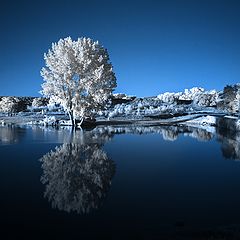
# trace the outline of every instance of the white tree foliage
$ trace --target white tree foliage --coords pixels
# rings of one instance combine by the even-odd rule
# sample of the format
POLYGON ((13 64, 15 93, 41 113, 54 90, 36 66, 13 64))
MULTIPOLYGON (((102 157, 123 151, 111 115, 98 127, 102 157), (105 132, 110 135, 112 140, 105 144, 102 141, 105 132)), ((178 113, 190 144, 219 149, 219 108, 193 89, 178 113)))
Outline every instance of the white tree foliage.
POLYGON ((218 108, 227 112, 234 113, 240 112, 240 84, 238 83, 234 85, 229 85, 225 86, 223 91, 220 95, 218 100, 217 105, 218 108))
POLYGON ((0 102, 0 112, 11 113, 13 113, 17 111, 19 100, 17 97, 11 97, 5 96, 7 97, 2 97, 1 101, 0 102))
POLYGON ((77 41, 73 41, 70 36, 64 39, 60 39, 57 43, 53 43, 52 47, 44 57, 47 66, 42 68, 41 73, 44 80, 41 93, 45 96, 50 98, 51 100, 61 104, 66 111, 67 111, 72 122, 74 125, 77 118, 81 120, 85 117, 91 117, 94 110, 100 109, 105 105, 116 86, 116 78, 112 68, 107 50, 101 46, 98 42, 88 38, 78 38, 77 41))
POLYGON ((38 98, 34 98, 32 103, 32 107, 38 108, 39 107, 47 106, 47 105, 49 101, 47 98, 37 97, 38 98))
POLYGON ((176 101, 178 100, 190 100, 194 102, 196 104, 203 107, 209 107, 216 106, 217 102, 219 96, 217 91, 215 90, 205 91, 203 88, 199 87, 194 87, 190 89, 185 89, 184 92, 171 93, 167 92, 162 94, 160 94, 156 97, 165 103, 170 103, 170 104, 178 102, 176 101))

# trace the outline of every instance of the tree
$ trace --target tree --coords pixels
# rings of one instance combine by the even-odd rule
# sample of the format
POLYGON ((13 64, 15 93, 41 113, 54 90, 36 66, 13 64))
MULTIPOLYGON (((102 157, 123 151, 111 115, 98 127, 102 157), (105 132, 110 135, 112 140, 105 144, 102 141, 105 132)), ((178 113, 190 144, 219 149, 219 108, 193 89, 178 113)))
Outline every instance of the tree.
POLYGON ((19 100, 17 97, 2 97, 1 101, 0 102, 0 112, 10 113, 11 114, 17 112, 17 111, 19 100))
POLYGON ((229 112, 231 113, 235 113, 239 112, 240 104, 240 84, 238 83, 234 85, 227 85, 225 86, 222 94, 221 94, 218 102, 217 105, 218 108, 229 112))
POLYGON ((57 43, 52 43, 52 48, 44 56, 46 67, 42 67, 41 74, 44 80, 41 93, 46 97, 49 97, 51 101, 54 101, 61 104, 65 110, 69 115, 72 125, 76 125, 76 118, 82 122, 84 117, 93 117, 94 111, 101 109, 106 104, 116 85, 116 78, 112 68, 107 50, 98 43, 89 38, 80 38, 76 41, 74 41, 69 37, 64 39, 60 39, 57 43))
POLYGON ((32 102, 32 107, 38 108, 41 107, 47 106, 48 102, 49 104, 49 100, 48 98, 38 97, 36 98, 34 98, 32 102))

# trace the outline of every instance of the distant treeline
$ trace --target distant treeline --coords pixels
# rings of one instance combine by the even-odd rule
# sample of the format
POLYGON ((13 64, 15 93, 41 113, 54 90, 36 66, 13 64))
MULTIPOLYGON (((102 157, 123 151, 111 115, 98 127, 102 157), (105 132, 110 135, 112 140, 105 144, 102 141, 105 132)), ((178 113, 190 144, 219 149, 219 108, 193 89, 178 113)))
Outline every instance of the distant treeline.
MULTIPOLYGON (((166 93, 158 95, 158 97, 142 98, 144 100, 151 106, 153 104, 157 104, 161 105, 161 103, 178 104, 187 104, 194 103, 200 106, 205 107, 210 106, 226 112, 235 114, 239 112, 240 106, 240 84, 236 84, 234 85, 228 85, 224 87, 223 91, 215 91, 201 92, 194 95, 188 91, 179 96, 179 93, 166 93), (194 96, 189 96, 192 94, 194 96)), ((48 107, 55 103, 50 103, 50 99, 43 97, 27 97, 5 96, 0 96, 0 112, 7 113, 15 113, 27 111, 37 111, 48 107)), ((130 104, 134 101, 139 101, 135 97, 124 94, 113 94, 111 98, 112 105, 121 104, 130 104)), ((202 88, 200 88, 192 88, 198 90, 202 88)))
POLYGON ((49 100, 48 98, 38 97, 25 97, 7 96, 0 96, 0 112, 9 113, 14 113, 26 111, 30 111, 31 106, 32 107, 36 107, 47 106, 48 102, 49 104, 49 100))

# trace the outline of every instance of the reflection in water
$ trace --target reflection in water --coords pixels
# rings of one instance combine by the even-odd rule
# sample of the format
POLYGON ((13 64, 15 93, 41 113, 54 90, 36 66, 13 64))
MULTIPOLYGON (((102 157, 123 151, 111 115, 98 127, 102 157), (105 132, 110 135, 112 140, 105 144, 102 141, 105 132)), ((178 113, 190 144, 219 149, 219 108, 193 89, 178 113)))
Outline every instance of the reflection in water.
POLYGON ((183 134, 189 136, 193 138, 195 138, 199 141, 207 141, 211 140, 214 136, 214 135, 213 131, 209 131, 205 129, 198 128, 194 128, 188 127, 189 131, 187 134, 183 134))
POLYGON ((238 141, 229 139, 224 138, 226 139, 221 139, 222 143, 222 145, 221 147, 223 156, 228 159, 240 160, 240 141, 239 143, 240 138, 238 141))
POLYGON ((222 118, 223 119, 219 119, 218 124, 219 127, 217 129, 217 139, 220 143, 221 141, 221 148, 223 156, 228 159, 233 159, 240 160, 240 132, 238 131, 237 130, 234 120, 225 118, 226 119, 222 118))
POLYGON ((104 142, 106 138, 104 134, 102 139, 100 135, 98 139, 94 138, 95 134, 91 134, 91 131, 74 133, 73 142, 71 143, 65 143, 59 147, 56 147, 55 150, 46 154, 41 158, 43 173, 41 179, 42 183, 46 185, 45 195, 52 204, 52 207, 69 212, 74 210, 78 213, 87 213, 93 209, 97 209, 108 191, 115 172, 115 165, 113 161, 109 159, 107 155, 102 149, 102 145, 96 142, 104 142))
POLYGON ((19 128, 17 128, 13 126, 9 125, 10 126, 0 126, 0 144, 13 144, 18 143, 20 136, 19 132, 20 134, 19 128))
POLYGON ((67 130, 52 131, 58 135, 58 140, 63 142, 63 145, 44 155, 41 159, 43 171, 43 175, 41 179, 42 183, 46 185, 45 197, 51 202, 53 207, 69 212, 74 211, 81 213, 87 213, 93 209, 97 209, 108 191, 115 171, 115 165, 113 161, 108 158, 107 154, 103 151, 102 146, 117 134, 141 134, 156 133, 161 134, 164 140, 171 141, 177 140, 180 135, 192 137, 200 141, 210 141, 215 135, 221 144, 222 153, 225 158, 236 159, 240 159, 240 134, 235 131, 226 131, 225 128, 217 128, 216 132, 214 127, 200 128, 185 126, 154 126, 148 127, 131 125, 122 127, 114 126, 107 126, 97 127, 90 131, 78 131, 71 134, 67 130))
POLYGON ((125 128, 119 128, 107 127, 111 133, 128 133, 139 134, 156 133, 161 134, 164 140, 171 141, 175 141, 181 135, 188 136, 196 139, 199 141, 210 141, 215 135, 217 139, 221 144, 221 148, 223 156, 228 159, 240 160, 240 133, 237 129, 235 124, 228 119, 219 118, 218 128, 212 127, 208 127, 204 128, 204 127, 181 126, 164 126, 142 127, 136 127, 132 126, 125 128), (226 123, 232 127, 227 126, 226 129, 226 123))
POLYGON ((77 144, 94 143, 103 144, 108 141, 110 141, 113 136, 113 133, 112 133, 106 129, 102 128, 94 128, 93 130, 85 131, 76 130, 76 132, 73 132, 71 127, 63 127, 59 128, 51 127, 37 126, 33 126, 31 127, 32 131, 33 139, 36 140, 42 139, 44 142, 49 141, 47 142, 62 143, 79 143, 77 144))
POLYGON ((146 127, 142 126, 138 126, 130 125, 131 126, 124 127, 106 126, 101 128, 108 132, 112 134, 150 134, 154 133, 161 134, 164 140, 169 141, 175 141, 182 134, 185 136, 189 136, 193 138, 195 138, 200 141, 207 141, 211 140, 214 136, 215 132, 215 128, 214 127, 204 128, 199 128, 187 126, 186 125, 182 126, 150 126, 146 127))
MULTIPOLYGON (((216 128, 216 133, 209 129, 202 129, 190 127, 164 126, 140 127, 131 126, 117 127, 103 127, 99 126, 90 131, 72 131, 68 129, 40 128, 7 128, 9 139, 19 138, 19 145, 1 146, 1 185, 2 227, 18 226, 23 229, 27 226, 35 232, 41 230, 45 236, 56 222, 59 228, 54 233, 61 237, 69 238, 69 234, 77 239, 81 236, 85 238, 96 238, 102 236, 109 238, 114 234, 120 238, 157 238, 159 233, 164 229, 168 231, 175 230, 169 238, 164 234, 163 238, 172 239, 179 233, 180 239, 184 239, 183 230, 188 234, 188 230, 209 226, 227 225, 231 223, 239 223, 239 217, 240 211, 238 207, 240 196, 238 190, 240 186, 239 177, 240 164, 222 160, 220 146, 223 145, 224 153, 227 157, 238 158, 239 147, 238 143, 239 137, 235 132, 225 131, 216 128), (118 174, 114 175, 115 171, 115 164, 109 157, 116 156, 112 159, 118 163, 118 174), (45 154, 41 159, 42 170, 35 160, 41 156, 45 154), (113 144, 109 143, 103 148, 104 144, 115 136, 113 144), (35 183, 40 173, 42 184, 35 183), (130 136, 130 134, 146 134, 150 136, 130 136), (171 140, 178 139, 174 142, 165 142, 162 138, 171 140), (210 142, 200 143, 196 140, 210 140, 210 142), (45 199, 38 199, 44 193, 45 199), (99 207, 104 206, 100 211, 95 210, 99 207), (126 235, 126 231, 131 231, 131 235, 126 235), (52 212, 51 205, 57 210, 52 212), (125 151, 122 155, 118 156, 123 150, 125 151), (88 212, 92 213, 85 218, 88 212), (70 212, 79 214, 66 214, 70 212), (110 185, 114 176, 114 182, 110 185), (94 233, 94 237, 88 233, 94 233)), ((186 239, 196 239, 189 234, 186 239)), ((205 235, 201 235, 202 239, 206 239, 205 235)), ((207 235, 209 239, 215 235, 207 235)))
MULTIPOLYGON (((232 159, 240 159, 240 132, 236 129, 226 130, 226 128, 216 127, 218 128, 212 127, 207 127, 201 126, 197 127, 189 126, 183 125, 185 126, 153 126, 149 127, 139 126, 132 126, 122 127, 106 126, 101 128, 103 132, 103 130, 112 134, 143 134, 154 133, 161 134, 164 140, 169 141, 175 141, 181 135, 188 136, 196 139, 199 141, 209 141, 216 136, 218 141, 221 142, 222 153, 225 158, 232 159)), ((218 125, 221 126, 222 124, 218 125)))

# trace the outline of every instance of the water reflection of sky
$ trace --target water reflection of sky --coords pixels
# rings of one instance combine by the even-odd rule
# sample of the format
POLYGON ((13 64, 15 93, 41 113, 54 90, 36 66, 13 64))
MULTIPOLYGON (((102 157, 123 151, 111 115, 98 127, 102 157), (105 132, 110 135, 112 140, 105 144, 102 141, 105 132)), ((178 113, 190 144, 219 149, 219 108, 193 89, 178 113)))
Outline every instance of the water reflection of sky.
POLYGON ((34 224, 33 218, 41 226, 44 218, 45 225, 51 224, 55 221, 62 221, 62 230, 72 228, 65 222, 67 218, 75 226, 83 225, 79 228, 84 232, 91 227, 98 233, 104 231, 105 227, 110 224, 114 232, 120 230, 118 226, 120 222, 124 222, 123 231, 130 228, 144 234, 152 233, 159 234, 159 226, 171 226, 180 221, 185 225, 192 227, 202 225, 225 225, 239 222, 240 211, 238 207, 240 199, 240 164, 235 161, 226 161, 226 159, 239 159, 239 138, 238 133, 212 128, 203 129, 184 126, 180 127, 138 127, 134 126, 126 127, 98 127, 90 131, 72 131, 68 129, 57 129, 35 127, 31 128, 7 127, 0 127, 1 144, 0 181, 0 188, 2 192, 1 203, 3 210, 3 216, 9 220, 3 224, 19 224, 19 215, 23 223, 34 224))

